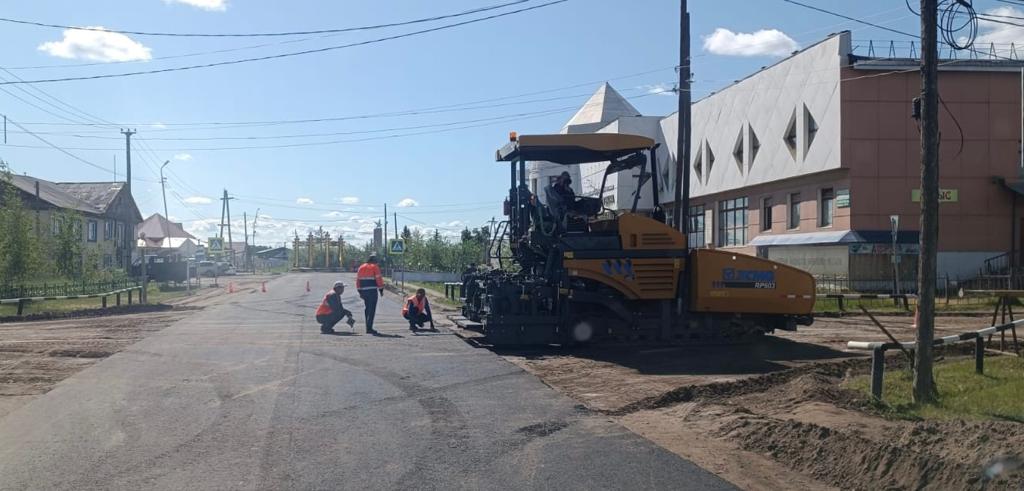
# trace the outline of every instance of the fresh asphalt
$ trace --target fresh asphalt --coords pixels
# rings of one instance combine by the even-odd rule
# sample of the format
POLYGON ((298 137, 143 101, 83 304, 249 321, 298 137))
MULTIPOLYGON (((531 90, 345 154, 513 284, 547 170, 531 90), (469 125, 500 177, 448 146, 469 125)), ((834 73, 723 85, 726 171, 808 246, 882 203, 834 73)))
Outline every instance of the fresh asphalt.
MULTIPOLYGON (((323 293, 339 274, 290 274, 268 283, 268 293, 239 293, 228 303, 204 309, 58 384, 52 391, 0 419, 0 489, 733 489, 727 482, 631 433, 602 415, 593 414, 487 350, 474 348, 447 332, 411 335, 400 316, 400 299, 388 292, 379 304, 376 327, 383 336, 365 335, 361 302, 350 285, 344 296, 345 306, 357 314, 356 335, 342 322, 337 335, 321 335, 312 314, 323 293), (305 293, 307 279, 314 291, 305 293)), ((339 277, 352 286, 354 278, 348 273, 339 277)))

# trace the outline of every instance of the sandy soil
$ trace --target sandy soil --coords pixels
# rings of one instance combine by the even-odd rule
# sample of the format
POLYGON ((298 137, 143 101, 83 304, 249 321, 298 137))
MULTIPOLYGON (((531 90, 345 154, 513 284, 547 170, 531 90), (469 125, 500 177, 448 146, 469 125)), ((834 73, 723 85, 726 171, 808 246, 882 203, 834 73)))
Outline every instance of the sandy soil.
MULTIPOLYGON (((1024 425, 1012 422, 920 422, 887 420, 874 414, 864 396, 841 388, 841 382, 853 373, 864 373, 869 366, 863 354, 844 351, 847 340, 879 341, 887 338, 864 316, 818 319, 812 327, 764 338, 760 343, 741 346, 661 347, 630 346, 589 348, 569 352, 551 348, 526 351, 499 351, 503 356, 590 408, 618 418, 627 428, 747 489, 980 489, 984 469, 1011 469, 1020 463, 1007 455, 1024 456, 1024 425)), ((937 334, 949 334, 986 327, 990 317, 947 317, 937 321, 937 334)), ((878 317, 879 321, 900 340, 913 340, 912 317, 878 317)), ((1019 469, 986 484, 988 489, 1020 489, 1024 484, 1024 474, 1019 469)), ((899 353, 892 353, 891 363, 899 363, 899 353)))
POLYGON ((192 295, 170 301, 167 306, 151 308, 149 312, 133 313, 127 309, 108 315, 99 315, 98 311, 83 313, 70 313, 65 317, 50 320, 4 323, 0 324, 0 418, 34 398, 45 393, 62 380, 127 347, 151 333, 160 330, 199 309, 244 295, 258 292, 263 281, 269 281, 270 277, 239 276, 230 280, 220 279, 218 288, 204 286, 192 295), (229 280, 235 283, 235 294, 228 294, 226 289, 229 280))

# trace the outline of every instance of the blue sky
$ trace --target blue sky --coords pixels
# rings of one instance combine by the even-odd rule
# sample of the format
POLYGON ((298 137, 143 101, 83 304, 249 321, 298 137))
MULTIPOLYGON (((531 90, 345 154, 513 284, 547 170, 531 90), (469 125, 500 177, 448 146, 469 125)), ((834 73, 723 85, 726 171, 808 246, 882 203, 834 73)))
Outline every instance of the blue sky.
MULTIPOLYGON (((220 217, 220 195, 226 187, 235 198, 231 205, 233 222, 240 237, 242 212, 260 212, 259 244, 279 243, 316 225, 355 241, 364 241, 385 204, 399 213, 399 224, 455 232, 465 226, 477 227, 499 213, 508 169, 493 162, 493 153, 512 129, 524 133, 556 132, 602 81, 608 80, 644 114, 663 115, 675 111, 675 97, 650 93, 672 85, 678 56, 678 2, 671 0, 573 0, 537 10, 418 36, 317 54, 204 69, 121 78, 5 86, 0 93, 0 114, 100 169, 53 149, 11 123, 0 156, 16 171, 56 181, 104 181, 124 174, 124 141, 117 126, 137 128, 133 166, 135 196, 144 215, 163 211, 157 169, 168 159, 168 213, 201 238, 212 234, 220 217), (351 117, 374 116, 327 122, 263 125, 209 125, 219 123, 351 117), (428 114, 381 115, 441 106, 428 114), (253 148, 296 143, 312 145, 277 148, 253 148)), ((508 0, 374 1, 169 0, 8 2, 4 2, 3 17, 56 24, 124 30, 209 33, 314 30, 377 24, 448 14, 503 3, 508 0)), ((283 53, 362 41, 488 15, 478 14, 452 20, 363 32, 293 38, 199 38, 128 35, 3 24, 0 37, 0 78, 34 80, 147 70, 283 53)), ((775 0, 691 0, 695 96, 703 95, 774 61, 789 48, 811 44, 832 32, 850 28, 855 40, 905 38, 775 0)), ((900 0, 804 1, 909 32, 917 32, 918 20, 900 0)), ((1017 28, 982 25, 982 39, 1024 41, 1017 28)), ((977 9, 1013 8, 995 0, 977 0, 977 9)), ((543 4, 534 0, 490 13, 543 4)))

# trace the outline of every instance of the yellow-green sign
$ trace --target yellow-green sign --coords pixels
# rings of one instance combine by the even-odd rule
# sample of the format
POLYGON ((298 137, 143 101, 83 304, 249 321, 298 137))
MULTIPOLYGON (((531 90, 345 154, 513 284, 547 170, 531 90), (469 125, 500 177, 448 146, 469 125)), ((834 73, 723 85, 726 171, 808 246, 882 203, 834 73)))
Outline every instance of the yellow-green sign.
MULTIPOLYGON (((958 202, 958 189, 939 189, 939 202, 958 202)), ((920 202, 921 196, 921 189, 912 189, 911 196, 912 202, 920 202)))

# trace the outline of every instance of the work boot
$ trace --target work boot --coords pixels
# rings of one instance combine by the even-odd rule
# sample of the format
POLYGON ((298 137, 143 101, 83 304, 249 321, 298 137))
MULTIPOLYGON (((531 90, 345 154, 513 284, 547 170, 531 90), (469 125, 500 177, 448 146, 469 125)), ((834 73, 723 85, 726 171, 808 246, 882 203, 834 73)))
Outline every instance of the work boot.
POLYGON ((332 329, 334 328, 321 328, 321 333, 324 334, 335 334, 335 331, 332 329))

